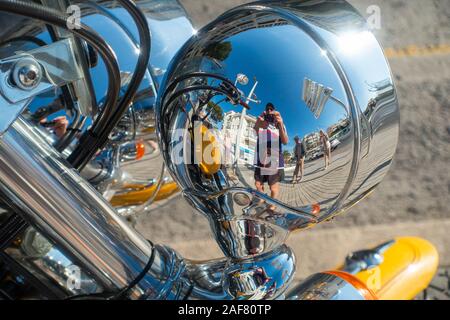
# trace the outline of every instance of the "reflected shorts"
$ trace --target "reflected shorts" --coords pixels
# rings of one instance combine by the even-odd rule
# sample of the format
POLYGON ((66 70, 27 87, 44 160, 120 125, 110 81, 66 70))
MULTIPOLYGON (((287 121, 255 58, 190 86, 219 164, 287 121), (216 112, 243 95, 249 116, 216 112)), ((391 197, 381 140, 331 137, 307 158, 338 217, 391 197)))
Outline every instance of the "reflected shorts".
POLYGON ((262 182, 260 183, 264 183, 266 182, 271 186, 284 180, 284 169, 278 169, 278 170, 275 174, 269 175, 263 175, 261 171, 261 168, 257 167, 255 169, 254 177, 255 181, 262 182))

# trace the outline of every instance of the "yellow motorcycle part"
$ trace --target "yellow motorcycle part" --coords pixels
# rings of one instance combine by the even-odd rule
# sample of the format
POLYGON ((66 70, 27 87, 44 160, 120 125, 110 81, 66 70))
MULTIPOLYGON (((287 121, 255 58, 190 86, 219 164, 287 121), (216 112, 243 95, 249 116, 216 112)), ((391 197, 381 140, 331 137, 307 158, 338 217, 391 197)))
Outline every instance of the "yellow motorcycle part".
POLYGON ((141 140, 136 142, 136 155, 135 160, 138 160, 142 159, 145 155, 146 150, 145 145, 143 141, 144 140, 141 140))
MULTIPOLYGON (((110 202, 114 207, 118 207, 135 205, 139 205, 144 203, 153 196, 158 184, 155 184, 149 187, 135 188, 139 190, 135 190, 128 192, 114 195, 110 202)), ((155 201, 159 201, 168 198, 179 190, 177 184, 174 182, 170 182, 162 185, 159 191, 154 200, 155 201)))
POLYGON ((145 134, 149 134, 154 133, 156 132, 156 128, 154 127, 150 127, 143 129, 141 132, 145 134))
POLYGON ((221 164, 221 158, 220 147, 214 134, 205 126, 201 124, 200 131, 202 141, 200 146, 195 145, 196 156, 197 154, 197 159, 201 159, 199 167, 202 172, 207 175, 211 175, 215 174, 220 170, 221 164))
POLYGON ((359 273, 354 275, 370 288, 380 300, 409 300, 413 299, 421 292, 426 289, 433 278, 437 270, 439 261, 439 256, 435 247, 429 242, 423 239, 414 237, 400 237, 395 239, 395 243, 383 253, 384 260, 379 266, 359 273))
POLYGON ((336 270, 332 271, 325 272, 326 274, 330 274, 338 277, 350 284, 358 291, 365 300, 378 300, 378 298, 376 294, 369 288, 368 288, 366 284, 357 277, 351 274, 341 271, 336 270))

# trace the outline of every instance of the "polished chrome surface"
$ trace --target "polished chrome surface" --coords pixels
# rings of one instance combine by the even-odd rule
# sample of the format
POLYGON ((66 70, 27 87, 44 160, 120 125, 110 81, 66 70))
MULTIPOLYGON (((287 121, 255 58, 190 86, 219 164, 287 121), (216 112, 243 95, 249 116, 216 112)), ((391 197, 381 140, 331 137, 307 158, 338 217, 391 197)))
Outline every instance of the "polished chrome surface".
POLYGON ((15 103, 36 96, 52 89, 74 81, 82 77, 73 48, 72 40, 66 39, 25 52, 20 52, 17 54, 0 60, 1 70, 1 76, 0 89, 3 96, 12 103, 15 103), (16 64, 20 70, 21 63, 28 64, 32 61, 39 65, 42 70, 42 79, 38 85, 30 90, 30 88, 18 88, 11 82, 11 78, 19 80, 19 76, 14 74, 16 64))
POLYGON ((291 249, 284 245, 263 255, 237 261, 230 261, 230 265, 224 271, 224 288, 234 299, 241 300, 260 300, 273 299, 277 298, 284 293, 292 281, 295 273, 295 258, 291 249))
POLYGON ((43 71, 39 64, 35 59, 31 58, 23 58, 16 63, 13 70, 12 77, 13 83, 23 90, 31 90, 37 87, 42 79, 43 75, 43 71))
MULTIPOLYGON (((147 275, 130 294, 133 299, 281 299, 295 274, 295 258, 290 248, 283 244, 292 231, 310 227, 341 212, 361 199, 379 183, 390 165, 397 141, 398 127, 398 108, 394 84, 381 48, 356 11, 344 1, 266 1, 233 9, 197 33, 177 0, 136 1, 148 18, 153 40, 152 55, 147 75, 130 109, 112 135, 110 143, 81 173, 89 183, 67 165, 63 157, 49 146, 38 131, 38 124, 30 125, 20 117, 0 140, 0 192, 11 200, 10 204, 35 227, 26 233, 26 243, 19 248, 9 248, 9 253, 31 270, 39 270, 64 286, 67 279, 66 269, 79 266, 88 281, 79 291, 68 290, 68 294, 116 290, 124 287, 141 272, 153 251, 156 260, 147 275), (126 192, 132 183, 159 184, 153 196, 141 205, 121 209, 125 215, 147 211, 164 180, 164 169, 158 164, 150 176, 138 181, 120 166, 133 153, 127 148, 140 138, 155 143, 157 125, 165 159, 173 176, 182 187, 185 198, 208 218, 215 237, 226 258, 203 262, 186 261, 170 248, 158 245, 153 248, 124 222, 90 184, 109 198, 116 192, 126 192), (303 165, 294 155, 299 146, 294 137, 304 146, 303 165), (64 258, 63 268, 54 265, 53 252, 64 258), (155 101, 158 97, 159 108, 155 120, 155 101), (192 39, 177 52, 191 35, 192 39)), ((123 92, 127 86, 139 54, 136 31, 128 14, 113 1, 82 1, 82 20, 106 39, 116 52, 121 69, 123 92)), ((308 279, 286 296, 291 299, 362 299, 361 293, 343 279, 331 274, 319 274, 308 279)), ((30 93, 19 101, 10 86, 4 86, 0 96, 0 107, 24 108, 29 102, 30 93)), ((106 87, 103 61, 90 70, 101 105, 106 87)), ((379 259, 378 251, 369 257, 356 254, 348 259, 348 270, 374 266, 379 259)), ((48 35, 39 25, 30 25, 23 33, 47 39, 48 35)), ((31 112, 50 96, 42 95, 32 102, 31 112)), ((22 47, 1 44, 0 54, 22 47)), ((0 71, 5 75, 14 68, 10 60, 0 71)), ((33 78, 15 77, 31 85, 33 78)), ((90 122, 81 121, 84 131, 90 122)))
MULTIPOLYGON (((88 44, 83 40, 75 38, 71 32, 67 30, 59 28, 54 28, 54 35, 51 37, 55 40, 69 39, 73 40, 74 50, 78 57, 84 57, 77 60, 80 66, 80 71, 82 74, 82 79, 75 81, 71 84, 71 89, 79 107, 80 113, 84 116, 94 116, 98 111, 96 107, 96 95, 94 89, 94 85, 89 77, 89 48, 88 44)), ((71 4, 71 0, 41 0, 41 3, 46 6, 60 11, 64 14, 68 14, 68 9, 71 4)), ((70 10, 70 13, 77 13, 70 10)), ((67 23, 73 23, 71 21, 67 23)))
MULTIPOLYGON (((157 138, 155 134, 155 115, 154 106, 158 92, 158 87, 170 61, 182 45, 193 35, 195 31, 183 7, 175 0, 162 0, 146 1, 140 0, 135 3, 144 13, 148 21, 152 38, 151 56, 148 67, 149 71, 138 92, 129 111, 124 116, 112 136, 113 144, 121 144, 138 139, 143 139, 157 146, 157 138)), ((83 22, 90 26, 106 39, 116 53, 122 72, 122 87, 126 88, 139 54, 139 47, 137 34, 131 17, 114 1, 104 1, 100 4, 93 1, 84 1, 81 5, 83 22)), ((120 163, 116 163, 113 168, 108 164, 110 174, 102 183, 102 192, 106 188, 121 191, 121 185, 132 183, 129 179, 121 182, 121 177, 129 177, 128 171, 133 171, 133 167, 140 167, 139 163, 124 168, 120 167, 120 163)), ((147 170, 140 176, 148 181, 160 178, 160 169, 163 162, 162 156, 154 155, 151 160, 143 159, 144 162, 153 161, 147 166, 153 170, 147 170), (153 165, 156 161, 159 165, 153 165)), ((100 61, 99 65, 91 71, 96 92, 104 92, 104 82, 105 72, 100 61)), ((107 147, 115 150, 115 145, 107 147)))
MULTIPOLYGON (((135 3, 143 12, 148 20, 152 37, 151 57, 147 74, 141 85, 132 105, 111 137, 113 145, 106 148, 116 148, 116 144, 122 144, 142 138, 156 146, 157 140, 155 133, 155 117, 154 106, 160 82, 170 61, 179 49, 195 31, 184 9, 177 0, 139 0, 135 3)), ((109 43, 116 54, 123 78, 121 95, 125 92, 140 53, 137 30, 131 17, 117 2, 112 1, 86 1, 78 2, 82 22, 92 28, 109 43)), ((0 13, 0 19, 8 28, 0 29, 0 58, 8 57, 17 52, 28 52, 39 49, 40 42, 51 43, 53 40, 44 24, 31 19, 0 13)), ((83 84, 88 82, 89 78, 83 77, 83 83, 73 82, 78 100, 75 105, 79 110, 80 115, 91 115, 79 121, 74 121, 73 110, 65 110, 66 117, 72 121, 69 126, 84 132, 89 126, 94 115, 88 112, 90 105, 89 99, 97 97, 97 102, 101 107, 107 87, 105 80, 107 76, 103 61, 100 59, 97 64, 91 65, 89 70, 95 93, 94 97, 90 95, 87 89, 83 84)), ((57 38, 69 38, 75 51, 79 57, 80 73, 84 75, 86 71, 83 67, 84 56, 90 52, 83 44, 73 41, 70 34, 63 30, 56 29, 57 38)), ((36 97, 33 101, 26 101, 13 108, 22 111, 27 105, 29 111, 33 113, 48 104, 50 92, 36 97)), ((116 168, 114 172, 105 168, 96 178, 97 183, 102 176, 106 179, 101 184, 102 191, 119 176, 106 175, 125 170, 116 168)), ((163 160, 161 156, 156 159, 156 152, 151 159, 160 163, 155 170, 149 169, 141 176, 148 181, 159 178, 160 170, 163 160)), ((65 11, 68 1, 64 0, 44 0, 45 5, 65 11)), ((0 95, 0 105, 4 104, 4 96, 0 95)), ((5 111, 12 114, 13 106, 5 111)), ((47 118, 50 121, 56 116, 52 114, 47 118)), ((61 93, 55 89, 55 98, 61 93)), ((18 110, 10 118, 16 118, 18 110)), ((62 55, 60 60, 67 60, 62 55)), ((126 170, 133 170, 129 165, 126 170)), ((120 182, 114 185, 119 188, 120 182)))
POLYGON ((181 276, 178 282, 183 283, 190 293, 186 298, 190 300, 247 300, 276 299, 283 298, 283 295, 292 282, 295 272, 295 258, 290 248, 283 245, 269 253, 255 258, 251 258, 239 261, 235 261, 228 259, 219 259, 204 261, 180 260, 184 268, 181 276))
MULTIPOLYGON (((110 292, 123 287, 136 277, 149 258, 152 249, 150 245, 121 220, 100 195, 95 192, 73 169, 69 169, 59 153, 55 152, 37 130, 19 118, 5 134, 0 141, 0 191, 12 201, 11 205, 46 236, 42 238, 31 230, 19 253, 16 248, 9 248, 7 253, 31 271, 39 271, 56 280, 69 294, 97 292, 100 285, 103 291, 110 292), (69 286, 67 272, 79 266, 82 277, 80 290, 74 292, 69 286), (57 242, 57 246, 53 245, 47 239, 57 242), (53 260, 56 254, 60 260, 53 260)), ((269 253, 252 258, 236 261, 225 259, 201 263, 193 261, 185 261, 175 252, 169 248, 157 245, 153 249, 156 258, 148 274, 133 292, 132 298, 169 299, 178 299, 186 297, 192 299, 274 299, 283 294, 292 280, 295 270, 295 261, 292 251, 286 246, 277 247, 269 253)), ((249 237, 249 242, 256 241, 249 237)))
POLYGON ((335 275, 326 273, 318 273, 309 277, 293 288, 286 294, 286 299, 289 300, 366 300, 364 296, 354 286, 343 279, 335 275))
POLYGON ((78 65, 73 49, 73 45, 72 40, 68 39, 53 43, 53 44, 4 58, 0 60, 0 105, 2 109, 2 116, 0 122, 0 133, 3 133, 19 115, 34 97, 81 78, 81 71, 78 65), (30 77, 34 71, 34 80, 30 77))
POLYGON ((158 247, 154 248, 118 216, 102 196, 97 193, 74 169, 70 169, 65 161, 35 130, 20 117, 0 139, 0 191, 11 201, 10 205, 25 217, 37 230, 56 243, 76 261, 82 269, 89 273, 108 292, 122 289, 138 276, 149 260, 152 250, 156 250, 154 263, 149 272, 131 293, 131 298, 157 298, 163 296, 170 299, 176 297, 179 288, 173 283, 180 275, 182 264, 175 261, 176 256, 172 251, 158 247))
POLYGON ((368 28, 364 19, 346 1, 265 1, 232 9, 202 29, 185 44, 172 62, 162 85, 158 100, 157 123, 165 160, 174 178, 180 185, 187 200, 208 217, 218 243, 227 256, 241 258, 270 251, 283 243, 290 231, 306 228, 333 217, 359 201, 379 184, 389 168, 397 145, 399 120, 397 97, 389 67, 380 45, 368 28), (258 240, 248 245, 248 235, 258 240), (241 82, 242 74, 253 80, 241 82), (250 200, 244 198, 235 194, 245 194, 250 200), (259 104, 246 98, 253 97, 259 104))
POLYGON ((356 274, 362 271, 365 271, 376 267, 380 265, 384 260, 383 253, 393 245, 395 244, 395 240, 391 240, 376 247, 372 249, 366 250, 357 251, 350 254, 346 257, 345 263, 342 270, 351 274, 356 274))
POLYGON ((92 294, 104 291, 91 276, 87 274, 66 254, 59 249, 58 246, 50 242, 46 237, 39 233, 33 227, 28 227, 23 234, 10 244, 3 252, 20 264, 30 272, 37 276, 48 286, 55 286, 54 281, 69 294, 92 294))

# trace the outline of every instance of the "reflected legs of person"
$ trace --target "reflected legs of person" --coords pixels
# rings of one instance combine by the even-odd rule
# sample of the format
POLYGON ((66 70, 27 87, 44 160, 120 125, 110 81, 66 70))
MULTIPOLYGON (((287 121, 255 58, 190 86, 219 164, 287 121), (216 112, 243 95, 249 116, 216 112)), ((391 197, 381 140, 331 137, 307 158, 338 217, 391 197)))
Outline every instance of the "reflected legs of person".
MULTIPOLYGON (((279 187, 280 183, 278 182, 275 183, 271 185, 269 183, 269 185, 271 192, 271 197, 275 199, 277 199, 279 194, 279 187)), ((273 209, 272 207, 271 209, 273 209)))
MULTIPOLYGON (((267 182, 269 186, 271 193, 271 198, 277 199, 279 195, 279 188, 280 182, 282 178, 282 170, 278 170, 275 174, 268 175, 268 174, 264 172, 264 169, 257 167, 255 170, 255 176, 254 174, 255 182, 255 187, 259 192, 264 193, 264 183, 267 182)), ((269 208, 270 210, 274 210, 275 206, 271 205, 269 208)), ((260 203, 264 202, 261 199, 260 203)))
MULTIPOLYGON (((255 186, 257 190, 258 191, 262 193, 264 193, 264 182, 261 180, 257 180, 256 177, 256 170, 255 172, 255 186)), ((263 204, 264 202, 261 198, 258 203, 259 204, 263 204)), ((258 169, 260 168, 255 169, 257 170, 258 169)))
POLYGON ((292 182, 293 184, 298 183, 302 180, 304 172, 304 157, 303 157, 298 160, 297 160, 293 178, 292 182))
POLYGON ((151 148, 153 149, 151 153, 152 154, 156 153, 159 149, 159 147, 158 143, 153 140, 149 140, 147 141, 151 148))
POLYGON ((302 143, 299 137, 297 136, 294 138, 295 142, 294 155, 297 161, 296 160, 296 165, 292 182, 293 184, 298 183, 300 182, 303 177, 304 167, 304 163, 305 151, 302 143), (300 179, 298 176, 300 171, 300 179))
POLYGON ((328 168, 330 166, 331 162, 331 148, 330 143, 331 142, 327 141, 325 150, 326 160, 326 168, 328 168))
POLYGON ((325 167, 324 169, 327 170, 329 165, 330 165, 331 145, 328 137, 323 130, 320 130, 319 135, 320 133, 320 139, 322 146, 324 155, 325 167))

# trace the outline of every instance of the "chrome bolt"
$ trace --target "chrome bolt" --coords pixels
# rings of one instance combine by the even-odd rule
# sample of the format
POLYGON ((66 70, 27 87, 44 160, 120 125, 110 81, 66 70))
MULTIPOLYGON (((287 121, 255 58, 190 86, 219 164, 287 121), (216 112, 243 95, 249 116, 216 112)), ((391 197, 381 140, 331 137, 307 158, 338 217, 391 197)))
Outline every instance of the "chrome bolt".
POLYGON ((40 83, 42 79, 42 73, 43 75, 42 69, 38 62, 35 59, 26 57, 20 60, 15 64, 12 74, 13 81, 16 86, 23 90, 31 90, 37 87, 40 83))
POLYGON ((237 192, 239 193, 234 194, 233 198, 236 203, 241 206, 248 206, 251 202, 251 200, 247 194, 241 192, 237 192))

